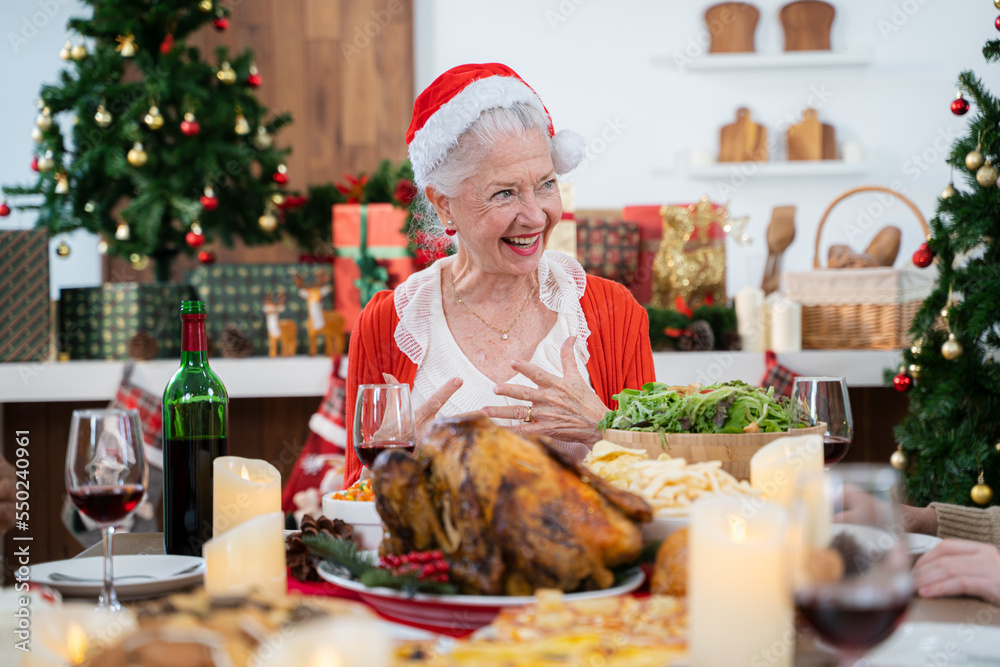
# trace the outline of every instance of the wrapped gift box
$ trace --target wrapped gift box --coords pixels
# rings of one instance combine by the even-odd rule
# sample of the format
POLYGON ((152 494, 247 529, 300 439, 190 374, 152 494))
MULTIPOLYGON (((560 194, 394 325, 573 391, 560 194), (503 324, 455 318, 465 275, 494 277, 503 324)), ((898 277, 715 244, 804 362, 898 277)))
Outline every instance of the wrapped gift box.
POLYGON ((127 359, 129 340, 141 331, 150 334, 157 342, 157 358, 178 358, 180 354, 180 334, 179 311, 181 301, 196 298, 190 286, 173 283, 108 283, 99 287, 83 288, 63 288, 60 293, 59 351, 68 352, 71 359, 127 359))
POLYGON ((0 362, 37 361, 48 358, 50 347, 50 317, 48 236, 45 231, 25 230, 21 231, 0 231, 0 285, 4 286, 0 292, 0 362))
MULTIPOLYGON (((296 275, 302 276, 308 286, 312 284, 317 270, 329 281, 331 269, 327 264, 300 263, 296 264, 263 264, 209 265, 197 267, 187 274, 187 280, 200 300, 205 301, 207 313, 207 330, 217 345, 221 341, 224 328, 231 323, 236 323, 252 342, 252 355, 265 357, 268 353, 268 335, 262 306, 267 294, 285 294, 285 310, 279 318, 291 320, 297 325, 297 354, 306 354, 308 350, 307 309, 306 301, 298 295, 294 279, 296 275)), ((328 294, 323 300, 323 309, 333 310, 333 298, 328 294)))
POLYGON ((650 205, 628 206, 621 211, 623 220, 637 224, 639 231, 639 244, 638 265, 635 280, 628 286, 639 304, 647 304, 652 300, 653 286, 653 264, 661 242, 663 231, 663 221, 661 215, 662 204, 650 205))
POLYGON ((333 207, 333 219, 332 242, 335 254, 334 265, 334 307, 345 319, 345 330, 352 330, 361 309, 360 292, 355 282, 361 277, 357 261, 360 256, 362 240, 364 240, 366 249, 388 273, 387 287, 392 290, 416 270, 416 264, 408 249, 408 240, 404 232, 407 211, 389 204, 338 204, 333 207), (365 216, 365 238, 362 239, 362 211, 363 207, 365 216))
POLYGON ((576 236, 577 258, 587 273, 630 285, 635 281, 639 260, 640 231, 636 223, 617 220, 583 218, 577 221, 576 236))

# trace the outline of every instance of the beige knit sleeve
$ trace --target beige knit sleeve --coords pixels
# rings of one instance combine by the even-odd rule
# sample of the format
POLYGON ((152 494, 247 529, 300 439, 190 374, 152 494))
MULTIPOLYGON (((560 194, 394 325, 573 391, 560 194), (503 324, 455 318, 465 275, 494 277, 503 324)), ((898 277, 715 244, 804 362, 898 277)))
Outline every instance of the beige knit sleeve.
POLYGON ((940 503, 931 503, 930 507, 935 508, 938 524, 938 536, 942 538, 957 538, 973 540, 992 544, 1000 548, 1000 505, 983 509, 940 503))

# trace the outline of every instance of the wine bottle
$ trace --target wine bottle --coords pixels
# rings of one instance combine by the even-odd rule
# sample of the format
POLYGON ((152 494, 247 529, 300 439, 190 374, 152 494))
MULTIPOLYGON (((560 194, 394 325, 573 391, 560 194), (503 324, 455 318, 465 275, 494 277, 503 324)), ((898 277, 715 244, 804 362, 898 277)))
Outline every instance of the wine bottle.
POLYGON ((183 301, 181 307, 181 365, 165 387, 162 404, 163 428, 163 484, 164 542, 165 554, 202 556, 202 545, 212 537, 213 505, 213 462, 216 457, 228 455, 228 394, 222 382, 210 367, 208 361, 205 305, 200 301, 183 301))

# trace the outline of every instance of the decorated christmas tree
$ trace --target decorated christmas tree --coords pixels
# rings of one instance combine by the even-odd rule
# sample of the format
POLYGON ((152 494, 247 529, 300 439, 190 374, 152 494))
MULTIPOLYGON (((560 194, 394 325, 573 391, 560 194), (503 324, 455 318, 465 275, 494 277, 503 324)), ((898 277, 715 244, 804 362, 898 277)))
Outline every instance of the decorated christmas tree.
POLYGON ((289 180, 283 157, 289 152, 272 146, 272 135, 291 120, 287 114, 270 116, 253 91, 262 83, 250 50, 234 56, 221 46, 211 62, 185 43, 186 38, 210 22, 220 32, 228 27, 228 12, 219 0, 84 0, 93 10, 92 18, 72 18, 67 25, 73 36, 60 54, 68 62, 57 83, 41 87, 32 168, 39 173, 35 184, 3 188, 16 208, 38 209, 37 225, 54 235, 82 228, 101 235, 100 251, 130 259, 137 269, 153 260, 158 280, 169 280, 171 262, 179 253, 198 254, 203 263, 212 261, 211 243, 216 240, 229 244, 238 237, 250 246, 278 240, 282 186, 289 180))
MULTIPOLYGON (((914 263, 925 268, 936 262, 938 278, 935 288, 920 308, 912 323, 913 347, 903 351, 903 368, 889 372, 896 390, 909 392, 909 413, 895 431, 899 447, 891 459, 894 466, 905 471, 911 501, 921 506, 933 501, 967 505, 988 505, 994 501, 993 491, 1000 482, 1000 365, 994 362, 1000 348, 1000 244, 1000 195, 996 165, 1000 163, 1000 103, 971 71, 959 75, 960 91, 950 110, 961 117, 974 107, 966 136, 955 143, 948 162, 961 177, 958 188, 952 182, 942 191, 929 239, 914 255, 914 263)), ((1000 39, 988 42, 983 50, 987 62, 1000 61, 1000 39)))

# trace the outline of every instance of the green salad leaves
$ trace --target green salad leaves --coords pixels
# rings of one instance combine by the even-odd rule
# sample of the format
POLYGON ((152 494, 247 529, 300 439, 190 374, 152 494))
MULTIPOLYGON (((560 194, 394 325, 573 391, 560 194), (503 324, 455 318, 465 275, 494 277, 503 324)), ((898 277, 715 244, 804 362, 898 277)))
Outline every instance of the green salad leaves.
MULTIPOLYGON (((701 434, 754 432, 754 426, 764 433, 787 432, 792 425, 790 421, 791 410, 788 398, 774 398, 773 387, 766 390, 736 380, 700 388, 696 385, 685 387, 675 387, 656 382, 648 383, 640 390, 626 389, 613 397, 618 401, 618 410, 609 411, 600 424, 600 428, 668 433, 696 433, 701 434)), ((796 428, 807 426, 803 423, 795 423, 796 428)))

